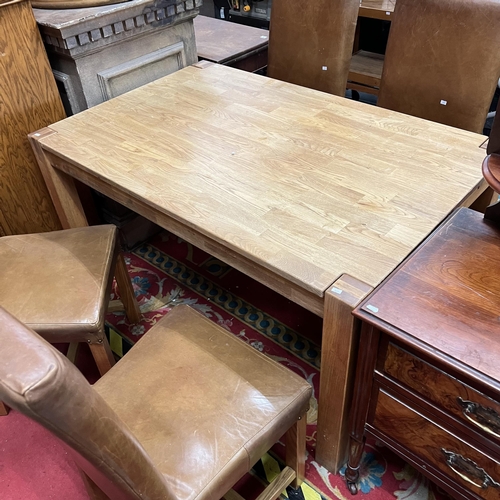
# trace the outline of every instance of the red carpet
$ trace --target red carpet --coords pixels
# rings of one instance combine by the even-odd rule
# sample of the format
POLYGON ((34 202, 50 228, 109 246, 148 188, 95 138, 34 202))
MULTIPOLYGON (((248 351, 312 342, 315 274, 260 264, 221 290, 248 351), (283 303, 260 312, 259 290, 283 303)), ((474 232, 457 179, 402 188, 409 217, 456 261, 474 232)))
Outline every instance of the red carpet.
POLYGON ((89 500, 82 481, 76 467, 60 443, 46 430, 20 414, 11 411, 7 417, 0 417, 0 499, 5 500, 44 500, 48 499, 61 500, 65 499, 78 500, 89 500))
MULTIPOLYGON (((122 355, 160 318, 176 305, 189 304, 248 343, 307 379, 314 389, 315 397, 308 415, 308 450, 306 482, 294 500, 320 500, 351 498, 340 475, 332 475, 314 460, 314 455, 320 358, 321 320, 315 316, 196 248, 167 233, 161 233, 145 245, 125 255, 144 317, 140 325, 129 325, 124 315, 119 313, 108 316, 111 344, 117 354, 122 355)), ((87 497, 77 471, 58 442, 45 432, 16 413, 0 419, 0 500, 63 499, 79 500, 87 497)), ((447 497, 388 450, 371 442, 366 446, 361 475, 360 493, 354 498, 376 500, 397 499, 412 500, 441 500, 447 497)), ((272 478, 273 470, 280 466, 283 447, 279 442, 274 448, 238 486, 240 493, 248 498, 255 497, 256 485, 272 478)), ((95 379, 96 371, 87 349, 81 349, 77 364, 91 381, 95 379)))

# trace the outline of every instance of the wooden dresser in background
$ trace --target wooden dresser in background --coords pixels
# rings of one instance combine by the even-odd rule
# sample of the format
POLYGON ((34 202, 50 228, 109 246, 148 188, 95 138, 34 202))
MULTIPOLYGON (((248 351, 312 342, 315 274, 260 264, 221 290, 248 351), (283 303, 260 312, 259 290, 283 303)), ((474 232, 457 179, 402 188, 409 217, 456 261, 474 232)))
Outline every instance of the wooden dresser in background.
POLYGON ((500 226, 484 219, 482 214, 463 207, 437 230, 422 246, 353 312, 362 322, 354 400, 351 413, 351 431, 350 456, 346 476, 351 492, 355 492, 364 439, 367 434, 374 436, 447 491, 456 499, 499 499, 500 493, 500 226))
POLYGON ((60 229, 60 224, 27 137, 28 133, 33 132, 65 117, 65 113, 30 4, 24 0, 0 0, 0 83, 0 235, 40 232, 60 229))

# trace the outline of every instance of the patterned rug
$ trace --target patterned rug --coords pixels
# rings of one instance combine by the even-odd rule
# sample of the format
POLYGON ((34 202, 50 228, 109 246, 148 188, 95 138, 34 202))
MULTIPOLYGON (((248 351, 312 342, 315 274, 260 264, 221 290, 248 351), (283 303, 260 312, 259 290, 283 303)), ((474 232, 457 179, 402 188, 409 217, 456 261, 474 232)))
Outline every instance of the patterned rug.
MULTIPOLYGON (((338 475, 331 474, 315 461, 316 422, 320 366, 321 319, 263 286, 227 265, 167 232, 162 232, 131 252, 124 254, 143 316, 142 323, 130 326, 123 313, 109 314, 107 318, 112 349, 119 356, 123 356, 144 333, 176 305, 188 304, 247 343, 305 378, 313 386, 314 394, 308 414, 306 479, 299 492, 289 490, 288 495, 296 500, 352 499, 342 478, 343 468, 338 475)), ((365 448, 360 475, 360 489, 357 499, 383 500, 395 497, 402 500, 445 500, 447 496, 394 454, 374 441, 369 441, 365 448)), ((283 466, 284 443, 278 443, 235 488, 246 498, 255 498, 264 484, 272 480, 283 466)))

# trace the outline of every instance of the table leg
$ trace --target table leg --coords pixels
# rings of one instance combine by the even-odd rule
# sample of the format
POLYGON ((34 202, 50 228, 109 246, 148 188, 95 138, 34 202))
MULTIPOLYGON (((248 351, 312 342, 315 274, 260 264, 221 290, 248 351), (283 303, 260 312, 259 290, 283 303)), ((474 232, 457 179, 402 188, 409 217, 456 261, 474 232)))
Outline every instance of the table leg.
POLYGON ((349 433, 348 420, 352 395, 355 363, 359 338, 359 324, 351 314, 353 309, 368 293, 372 291, 372 287, 348 275, 343 275, 328 289, 325 295, 319 399, 318 404, 318 418, 316 456, 316 461, 333 473, 337 472, 347 459, 347 444, 349 433))
MULTIPOLYGON (((64 172, 54 167, 39 141, 49 135, 56 133, 51 129, 47 127, 29 135, 29 139, 41 171, 62 225, 64 229, 87 226, 88 224, 73 178, 64 172)), ((58 161, 63 162, 64 160, 58 158, 58 161)))

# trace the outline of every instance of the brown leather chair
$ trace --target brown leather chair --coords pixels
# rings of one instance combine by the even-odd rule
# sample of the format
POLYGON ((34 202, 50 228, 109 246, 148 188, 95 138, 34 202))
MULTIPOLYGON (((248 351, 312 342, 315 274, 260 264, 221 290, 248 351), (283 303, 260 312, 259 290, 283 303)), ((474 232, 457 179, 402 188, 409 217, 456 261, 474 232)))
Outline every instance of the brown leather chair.
POLYGON ((267 73, 269 77, 337 95, 344 96, 353 48, 360 0, 317 0, 313 1, 293 0, 273 0, 269 39, 267 73))
POLYGON ((107 372, 115 362, 104 331, 104 321, 109 301, 113 275, 115 274, 121 297, 129 320, 134 323, 140 321, 140 314, 124 261, 117 244, 117 228, 113 225, 103 225, 35 234, 7 236, 0 238, 0 260, 2 267, 0 274, 0 304, 48 341, 54 343, 88 343, 101 375, 107 372))
POLYGON ((85 472, 91 497, 95 498, 128 499, 219 500, 280 437, 286 433, 286 468, 265 495, 266 499, 276 498, 293 479, 299 484, 304 474, 306 414, 312 389, 304 379, 267 357, 187 306, 178 306, 146 333, 128 353, 92 387, 79 371, 58 351, 0 307, 0 399, 50 430, 69 446, 79 467, 85 472))
POLYGON ((478 133, 482 133, 488 111, 500 74, 500 2, 491 0, 397 0, 386 51, 378 100, 378 106, 478 133))

